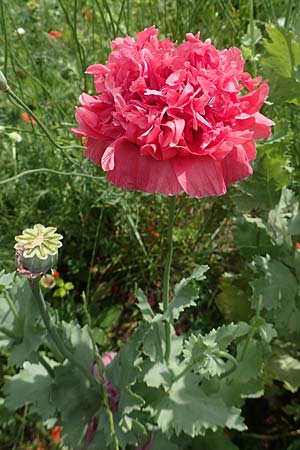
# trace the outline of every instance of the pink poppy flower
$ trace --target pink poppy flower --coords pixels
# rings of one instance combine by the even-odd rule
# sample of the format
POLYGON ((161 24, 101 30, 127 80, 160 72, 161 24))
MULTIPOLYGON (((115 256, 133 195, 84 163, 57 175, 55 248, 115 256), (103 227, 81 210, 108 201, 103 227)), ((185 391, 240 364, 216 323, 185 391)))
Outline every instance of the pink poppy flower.
POLYGON ((211 195, 221 195, 226 193, 226 186, 244 178, 252 173, 250 162, 257 155, 254 140, 270 136, 270 126, 275 124, 259 112, 268 93, 267 81, 261 82, 261 78, 252 78, 248 73, 243 71, 245 62, 239 49, 235 48, 217 50, 209 39, 202 43, 198 35, 187 34, 184 42, 177 46, 168 39, 158 40, 158 30, 152 27, 137 34, 136 40, 130 37, 118 38, 111 43, 112 51, 105 65, 97 64, 88 67, 86 73, 93 75, 97 95, 92 96, 84 93, 80 96, 81 107, 77 107, 76 116, 79 128, 73 130, 80 139, 86 135, 88 139, 85 154, 89 159, 103 168, 109 181, 122 188, 173 195, 184 190, 188 195, 200 198, 211 195))

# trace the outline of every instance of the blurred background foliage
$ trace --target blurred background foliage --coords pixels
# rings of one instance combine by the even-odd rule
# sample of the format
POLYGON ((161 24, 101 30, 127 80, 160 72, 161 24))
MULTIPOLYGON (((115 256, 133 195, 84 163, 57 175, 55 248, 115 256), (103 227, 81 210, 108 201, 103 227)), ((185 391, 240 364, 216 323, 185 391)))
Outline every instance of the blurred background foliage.
MULTIPOLYGON (((172 282, 176 282, 201 263, 211 266, 206 281, 202 283, 198 305, 193 314, 187 313, 178 325, 179 332, 201 329, 205 332, 225 321, 250 320, 259 300, 267 320, 274 324, 280 339, 265 367, 278 374, 276 383, 266 381, 265 397, 257 400, 247 400, 245 410, 249 432, 232 438, 242 450, 252 449, 297 450, 300 446, 296 431, 300 426, 300 401, 295 393, 300 385, 299 362, 300 327, 299 268, 300 215, 298 206, 300 191, 300 111, 300 5, 299 1, 265 1, 119 0, 0 0, 0 65, 11 87, 50 131, 54 145, 39 126, 24 117, 24 111, 1 94, 0 121, 0 270, 13 271, 15 267, 13 248, 14 236, 36 222, 56 226, 65 238, 57 269, 58 275, 45 290, 48 299, 62 319, 83 321, 81 293, 85 290, 89 303, 97 342, 104 349, 116 349, 133 331, 139 318, 133 293, 137 281, 154 304, 161 301, 162 251, 166 243, 167 210, 164 197, 119 190, 107 183, 102 172, 82 156, 84 148, 69 130, 75 125, 74 114, 80 92, 94 93, 92 79, 83 73, 89 64, 105 62, 110 50, 110 41, 118 36, 131 35, 154 24, 159 28, 161 37, 181 42, 187 32, 196 33, 200 30, 202 39, 210 38, 217 48, 237 46, 242 49, 248 72, 269 79, 270 95, 263 112, 277 123, 272 137, 257 145, 258 153, 252 177, 230 188, 228 196, 198 200, 179 195, 177 201, 172 282), (292 384, 283 360, 288 357, 294 371, 292 384)), ((49 449, 57 446, 34 418, 22 410, 14 417, 0 417, 4 427, 0 434, 0 449, 35 449, 40 439, 49 449)), ((7 374, 5 353, 0 360, 0 378, 7 374)))

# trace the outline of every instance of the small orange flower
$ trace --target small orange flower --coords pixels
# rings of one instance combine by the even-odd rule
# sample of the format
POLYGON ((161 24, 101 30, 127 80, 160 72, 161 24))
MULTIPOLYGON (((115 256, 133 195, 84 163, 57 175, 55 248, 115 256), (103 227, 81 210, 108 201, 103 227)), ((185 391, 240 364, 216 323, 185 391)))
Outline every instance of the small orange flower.
POLYGON ((35 119, 27 114, 28 113, 22 112, 21 115, 22 118, 25 122, 30 123, 33 125, 35 125, 37 123, 35 119))
POLYGON ((160 234, 154 230, 154 226, 152 225, 148 225, 147 229, 150 235, 155 238, 158 239, 160 236, 160 234))
POLYGON ((54 278, 59 278, 60 276, 60 275, 58 271, 54 271, 52 274, 54 278))
POLYGON ((58 426, 56 426, 51 430, 50 435, 51 433, 51 438, 53 442, 60 442, 61 438, 61 433, 62 427, 58 426))
POLYGON ((48 33, 49 37, 54 38, 61 39, 62 37, 62 33, 60 31, 56 30, 52 30, 48 33))
POLYGON ((296 250, 300 250, 300 243, 298 242, 296 242, 295 246, 296 250))

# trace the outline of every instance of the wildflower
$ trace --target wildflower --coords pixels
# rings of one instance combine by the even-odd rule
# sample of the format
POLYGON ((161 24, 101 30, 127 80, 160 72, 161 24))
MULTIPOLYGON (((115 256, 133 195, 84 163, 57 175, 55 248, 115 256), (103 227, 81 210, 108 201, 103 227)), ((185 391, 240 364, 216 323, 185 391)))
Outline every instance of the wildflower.
POLYGON ((48 33, 49 37, 59 39, 63 38, 62 37, 62 33, 60 31, 56 30, 52 30, 48 33))
POLYGON ((149 234, 153 237, 157 239, 160 237, 160 234, 153 229, 155 228, 151 225, 148 225, 147 229, 148 229, 149 234))
POLYGON ((55 279, 59 278, 60 276, 59 272, 55 271, 54 270, 52 274, 55 279))
POLYGON ((97 64, 88 67, 86 73, 93 75, 97 95, 93 97, 83 92, 80 97, 81 107, 77 108, 76 119, 80 127, 73 130, 78 137, 88 136, 88 143, 85 154, 90 160, 99 165, 107 172, 107 180, 119 187, 172 195, 184 190, 189 196, 200 197, 225 194, 227 186, 252 174, 250 162, 257 155, 254 140, 270 136, 270 128, 274 123, 258 112, 268 94, 267 81, 262 83, 259 77, 252 79, 248 73, 243 71, 245 62, 239 49, 235 48, 217 50, 209 39, 202 43, 198 35, 186 34, 187 40, 177 47, 169 39, 157 40, 158 31, 153 26, 137 34, 137 40, 129 37, 115 39, 112 43, 112 51, 105 65, 97 64))
POLYGON ((117 352, 111 351, 109 351, 104 354, 101 359, 104 366, 106 366, 110 364, 117 354, 117 352))
POLYGON ((20 134, 16 132, 12 132, 8 134, 8 136, 13 143, 18 143, 22 141, 22 138, 20 134))
POLYGON ((52 441, 55 442, 60 442, 61 438, 61 435, 62 427, 58 426, 55 426, 51 431, 50 433, 52 441))
POLYGON ((37 124, 36 123, 36 120, 32 117, 27 114, 28 113, 22 112, 21 115, 22 118, 25 122, 30 123, 33 125, 37 124))
POLYGON ((34 0, 29 0, 28 2, 27 0, 27 4, 26 2, 28 8, 32 10, 38 9, 40 7, 38 3, 34 0))
POLYGON ((16 31, 19 36, 20 34, 20 36, 25 34, 27 32, 24 30, 25 29, 21 27, 16 30, 16 31))
POLYGON ((300 250, 300 243, 298 242, 296 242, 295 246, 296 250, 300 250))

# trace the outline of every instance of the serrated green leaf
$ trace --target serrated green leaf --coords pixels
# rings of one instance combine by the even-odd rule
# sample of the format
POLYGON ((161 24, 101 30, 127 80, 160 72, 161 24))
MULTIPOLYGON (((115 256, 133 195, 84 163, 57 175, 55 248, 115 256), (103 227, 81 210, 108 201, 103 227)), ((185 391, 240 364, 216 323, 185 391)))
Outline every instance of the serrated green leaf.
POLYGON ((170 373, 170 369, 165 362, 158 362, 150 365, 145 368, 146 372, 143 378, 144 382, 150 387, 157 387, 164 386, 167 390, 171 385, 173 376, 171 371, 170 373))
POLYGON ((151 445, 151 450, 180 450, 181 448, 173 442, 172 442, 162 433, 158 430, 152 433, 154 433, 154 437, 152 442, 151 445))
POLYGON ((290 178, 291 170, 284 155, 284 141, 267 145, 259 146, 257 158, 254 165, 254 172, 252 176, 245 181, 241 181, 232 195, 233 200, 239 210, 244 212, 251 210, 268 210, 272 208, 279 202, 282 188, 288 184, 290 178))
POLYGON ((178 319, 181 313, 187 308, 196 305, 195 301, 198 297, 198 288, 194 285, 194 281, 200 281, 206 278, 204 274, 209 268, 208 266, 201 266, 193 271, 190 277, 182 279, 175 287, 173 300, 169 304, 167 310, 163 316, 172 322, 178 319))
MULTIPOLYGON (((229 405, 233 404, 242 406, 245 398, 258 398, 262 396, 264 391, 263 389, 262 372, 265 350, 264 345, 263 344, 252 339, 248 343, 246 339, 237 345, 237 354, 236 358, 237 362, 237 366, 236 370, 226 377, 220 380, 219 381, 218 391, 221 398, 229 405)), ((212 386, 215 382, 214 379, 206 382, 204 389, 210 391, 212 386)), ((213 393, 215 389, 213 385, 213 393)))
POLYGON ((207 432, 204 437, 198 437, 191 442, 190 446, 190 450, 200 450, 198 449, 205 450, 239 450, 237 446, 232 443, 229 437, 222 432, 207 432))
POLYGON ((300 59, 300 49, 298 40, 293 33, 282 28, 269 24, 266 29, 270 40, 263 40, 266 53, 260 60, 266 76, 270 81, 270 99, 278 103, 293 101, 299 101, 300 95, 300 84, 298 78, 300 59))
POLYGON ((300 385, 300 361, 291 355, 287 353, 284 349, 276 348, 270 356, 265 363, 265 369, 269 376, 274 379, 283 382, 284 387, 288 390, 294 393, 299 389, 300 385))
POLYGON ((94 357, 93 348, 89 333, 87 325, 82 328, 81 329, 80 325, 73 322, 68 323, 63 321, 61 325, 63 330, 65 340, 69 343, 70 350, 71 350, 75 358, 79 360, 84 367, 90 367, 91 372, 94 361, 94 357))
POLYGON ((224 360, 224 352, 232 341, 237 338, 246 334, 249 330, 249 326, 243 322, 236 324, 232 323, 226 326, 225 325, 213 330, 204 336, 199 333, 196 337, 193 333, 186 342, 185 340, 183 353, 186 366, 187 365, 193 365, 193 370, 205 377, 220 376, 226 369, 226 364, 224 360))
POLYGON ((98 390, 93 386, 91 386, 89 381, 75 368, 68 364, 64 366, 59 366, 54 369, 55 378, 51 390, 51 397, 55 406, 61 415, 62 435, 65 444, 76 450, 82 450, 84 440, 88 425, 94 415, 101 407, 101 400, 100 389, 98 390))
POLYGON ((144 320, 149 323, 153 322, 154 317, 154 313, 150 305, 146 296, 142 290, 143 289, 137 288, 135 291, 135 295, 137 299, 138 300, 137 305, 141 312, 144 320))
MULTIPOLYGON (((5 406, 11 410, 15 410, 29 403, 31 412, 36 412, 44 421, 55 413, 55 407, 51 399, 50 393, 52 380, 44 366, 40 364, 32 364, 28 362, 25 362, 23 367, 18 374, 8 378, 4 388, 4 394, 6 395, 5 406)), ((56 363, 47 359, 48 364, 52 367, 54 367, 56 363)))
POLYGON ((234 407, 229 407, 216 395, 207 395, 202 389, 197 378, 191 375, 186 375, 173 384, 169 392, 159 391, 149 407, 150 413, 157 421, 158 425, 162 432, 170 437, 174 431, 177 436, 183 432, 192 437, 205 434, 206 430, 211 430, 215 431, 219 427, 224 427, 233 428, 241 431, 247 429, 240 415, 241 411, 234 407))
POLYGON ((263 263, 264 276, 261 277, 250 283, 253 290, 254 300, 257 301, 261 295, 263 302, 263 307, 268 310, 281 308, 282 303, 286 304, 293 302, 298 291, 298 282, 288 267, 281 262, 276 260, 271 260, 267 258, 262 258, 260 259, 263 263))
POLYGON ((8 361, 10 365, 21 366, 24 361, 37 362, 37 350, 42 342, 45 335, 45 330, 42 324, 37 306, 35 302, 27 279, 16 277, 15 281, 7 293, 0 294, 1 301, 0 314, 0 326, 4 326, 10 332, 11 338, 6 341, 0 340, 0 343, 5 343, 6 347, 10 350, 8 361), (1 299, 1 296, 9 295, 10 304, 11 302, 17 316, 17 320, 9 306, 7 299, 1 299))

